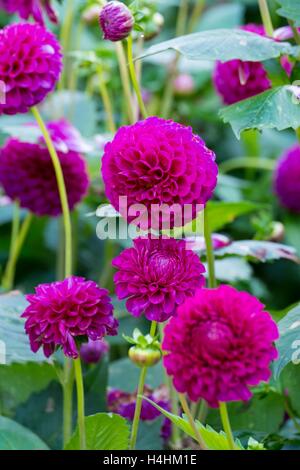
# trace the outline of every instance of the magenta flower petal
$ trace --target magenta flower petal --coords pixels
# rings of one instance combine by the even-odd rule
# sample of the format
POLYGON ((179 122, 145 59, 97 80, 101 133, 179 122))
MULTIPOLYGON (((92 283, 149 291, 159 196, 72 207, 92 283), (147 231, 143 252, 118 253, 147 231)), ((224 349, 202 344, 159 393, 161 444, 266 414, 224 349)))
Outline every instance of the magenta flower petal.
POLYGON ((16 13, 23 19, 28 20, 31 16, 37 23, 44 24, 43 14, 45 10, 45 12, 52 23, 57 23, 57 17, 54 10, 51 5, 51 0, 0 0, 0 9, 6 10, 8 13, 12 14, 16 13))
POLYGON ((102 172, 107 197, 116 210, 131 222, 136 216, 128 211, 136 204, 143 204, 142 208, 146 213, 146 220, 141 224, 142 228, 150 227, 155 228, 179 226, 193 219, 211 197, 217 182, 217 176, 218 170, 213 152, 206 147, 203 140, 192 133, 192 129, 169 120, 152 117, 133 125, 120 128, 112 141, 105 146, 104 155, 102 161, 102 172), (127 197, 127 207, 123 207, 120 197, 127 197), (176 206, 174 212, 169 213, 172 205, 176 206), (189 205, 190 212, 184 210, 189 205))
POLYGON ((78 358, 78 352, 75 340, 77 336, 84 336, 94 340, 100 340, 106 335, 117 335, 118 322, 113 316, 113 307, 107 290, 99 287, 95 282, 79 277, 72 276, 62 281, 39 285, 35 290, 35 294, 27 295, 29 305, 21 316, 26 318, 25 330, 29 337, 32 351, 36 352, 42 346, 46 357, 48 357, 55 351, 56 347, 62 347, 64 354, 74 358, 78 358), (90 307, 91 303, 96 309, 91 317, 90 307), (85 301, 79 301, 78 298, 81 294, 85 297, 85 301))
POLYGON ((248 386, 254 386, 270 378, 270 362, 278 357, 273 343, 279 336, 277 326, 268 312, 264 311, 264 306, 253 296, 245 292, 240 292, 229 286, 223 285, 216 289, 199 289, 194 297, 189 297, 178 309, 178 315, 172 319, 165 328, 165 334, 163 344, 163 349, 166 353, 163 360, 168 374, 173 377, 174 387, 181 393, 187 393, 190 399, 194 401, 204 398, 210 406, 217 407, 219 402, 247 400, 252 396, 248 386))
POLYGON ((101 10, 99 19, 101 28, 103 32, 104 39, 116 42, 125 39, 130 33, 133 27, 134 23, 134 18, 129 8, 123 3, 119 1, 109 1, 101 10))
POLYGON ((197 255, 187 248, 185 241, 165 238, 153 239, 149 238, 135 238, 133 248, 126 249, 111 262, 118 270, 114 278, 116 286, 116 292, 119 298, 128 298, 126 305, 129 312, 136 316, 145 315, 147 319, 162 322, 175 315, 177 307, 188 297, 194 294, 197 288, 201 287, 206 283, 203 274, 205 270, 197 255))
POLYGON ((274 189, 282 205, 291 211, 296 213, 300 213, 300 145, 296 144, 284 152, 277 164, 274 175, 274 189))
POLYGON ((13 115, 19 113, 27 113, 31 107, 36 105, 42 101, 54 89, 59 77, 62 67, 62 57, 60 45, 54 34, 37 24, 22 23, 20 24, 11 24, 0 30, 0 81, 4 83, 5 87, 5 103, 0 102, 0 114, 8 114, 13 115))
MULTIPOLYGON (((52 216, 59 216, 62 212, 61 204, 53 164, 48 151, 45 147, 38 144, 25 143, 11 137, 0 151, 0 183, 3 187, 7 195, 12 199, 18 199, 21 206, 28 209, 35 214, 39 216, 47 215, 52 216)), ((83 198, 87 191, 89 184, 89 180, 85 161, 81 155, 73 150, 66 153, 58 152, 58 156, 61 164, 66 186, 69 204, 71 210, 83 198)))

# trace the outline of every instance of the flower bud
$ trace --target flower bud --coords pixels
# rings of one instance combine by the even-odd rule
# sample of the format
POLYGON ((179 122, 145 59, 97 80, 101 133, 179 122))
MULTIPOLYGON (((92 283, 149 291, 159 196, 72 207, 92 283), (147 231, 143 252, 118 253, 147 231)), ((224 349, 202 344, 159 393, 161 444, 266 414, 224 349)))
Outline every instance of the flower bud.
POLYGON ((103 34, 104 39, 112 41, 119 41, 125 39, 129 35, 132 30, 134 23, 134 18, 131 12, 128 7, 124 4, 118 1, 110 1, 103 7, 100 13, 100 24, 103 34))
POLYGON ((148 367, 153 366, 159 362, 161 358, 161 352, 159 348, 157 347, 151 347, 143 348, 139 346, 132 346, 129 350, 128 354, 131 361, 140 367, 144 367, 144 366, 148 367))
POLYGON ((179 74, 175 79, 173 83, 175 95, 176 94, 180 96, 189 96, 193 94, 195 90, 195 85, 193 77, 189 74, 183 73, 184 74, 179 74))
POLYGON ((89 342, 81 344, 80 353, 81 359, 86 363, 90 364, 91 363, 96 363, 100 361, 104 355, 104 354, 108 352, 109 348, 109 344, 104 340, 98 340, 94 341, 92 340, 87 341, 89 342))

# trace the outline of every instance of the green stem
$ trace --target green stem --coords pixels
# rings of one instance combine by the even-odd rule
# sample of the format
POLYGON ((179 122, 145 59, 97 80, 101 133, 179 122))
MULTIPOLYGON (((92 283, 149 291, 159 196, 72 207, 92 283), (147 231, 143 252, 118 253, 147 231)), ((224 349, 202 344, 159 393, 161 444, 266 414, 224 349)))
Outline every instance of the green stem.
POLYGON ((232 432, 228 413, 227 406, 225 402, 219 402, 219 409, 223 428, 226 434, 230 450, 236 450, 236 448, 232 432))
POLYGON ((217 284, 216 282, 215 273, 214 253, 212 241, 211 232, 209 224, 207 209, 205 209, 204 212, 204 235, 206 247, 206 251, 208 270, 208 277, 209 275, 208 284, 209 288, 215 288, 217 284))
POLYGON ((207 450, 207 447, 197 427, 190 410, 185 396, 184 394, 179 393, 178 395, 183 410, 188 419, 189 423, 193 430, 195 435, 195 437, 199 445, 202 450, 207 450))
POLYGON ((147 118, 148 114, 146 108, 144 104, 140 87, 137 77, 135 67, 133 60, 132 43, 132 36, 130 35, 127 39, 127 50, 128 64, 131 80, 135 91, 139 106, 140 111, 143 117, 143 118, 147 118))
POLYGON ((85 450, 86 448, 85 420, 85 414, 84 407, 85 409, 84 400, 84 393, 83 380, 81 364, 80 357, 76 358, 78 359, 74 359, 75 376, 77 392, 77 414, 79 435, 80 445, 80 450, 85 450))
POLYGON ((219 166, 220 173, 224 174, 240 168, 250 168, 271 171, 273 171, 275 167, 275 161, 267 159, 253 159, 253 157, 244 157, 240 158, 236 158, 228 160, 223 163, 219 166))
POLYGON ((98 74, 99 78, 99 89, 103 103, 106 114, 107 128, 110 133, 115 134, 116 130, 116 125, 115 125, 113 109, 111 101, 107 87, 105 82, 99 70, 98 74))
POLYGON ((53 143, 49 133, 45 124, 37 108, 33 107, 31 109, 34 116, 38 124, 43 136, 51 158, 53 165, 56 177, 58 188, 62 209, 64 226, 65 234, 65 277, 70 276, 72 271, 72 230, 70 213, 65 183, 60 161, 53 143))
POLYGON ((273 34, 274 30, 269 10, 267 0, 258 0, 259 7, 260 11, 260 13, 263 23, 266 33, 269 37, 273 37, 273 34))
MULTIPOLYGON (((173 62, 171 65, 170 70, 168 74, 162 100, 161 110, 160 115, 164 118, 168 119, 172 108, 174 96, 174 90, 173 83, 176 76, 178 62, 180 58, 180 54, 181 53, 177 52, 173 62)), ((178 13, 176 25, 176 37, 183 35, 185 31, 187 20, 188 12, 189 0, 181 0, 178 13)))
POLYGON ((288 20, 288 22, 292 30, 296 44, 299 45, 300 45, 300 35, 298 29, 295 25, 293 21, 292 20, 288 20))
POLYGON ((203 11, 205 4, 205 0, 196 0, 193 10, 191 14, 187 30, 188 33, 192 33, 193 32, 197 22, 199 19, 203 11))
POLYGON ((135 121, 133 110, 133 106, 131 93, 130 82, 126 60, 126 57, 124 51, 123 46, 121 42, 116 42, 115 46, 118 60, 123 89, 124 95, 126 102, 126 109, 129 121, 132 125, 135 121))
MULTIPOLYGON (((6 270, 8 269, 8 265, 10 264, 10 260, 12 259, 14 251, 14 248, 16 243, 19 230, 20 222, 20 208, 19 203, 16 199, 13 209, 12 227, 10 244, 9 255, 6 270)), ((3 282, 2 287, 6 288, 4 284, 5 274, 4 272, 2 283, 3 282)), ((11 290, 11 286, 7 288, 11 290)))
MULTIPOLYGON (((11 290, 13 286, 14 282, 16 267, 19 256, 25 240, 28 233, 31 222, 33 217, 32 213, 29 212, 23 222, 20 230, 16 239, 14 239, 14 243, 11 249, 8 262, 6 268, 4 275, 3 274, 2 286, 4 289, 11 290)), ((19 222, 16 221, 13 230, 14 232, 16 229, 16 225, 19 225, 19 222)), ((15 234, 12 235, 15 237, 15 234)))
POLYGON ((300 127, 295 130, 295 131, 297 138, 300 144, 300 127))
POLYGON ((68 357, 65 360, 64 372, 64 376, 62 385, 63 389, 63 437, 64 447, 68 443, 71 437, 72 431, 72 423, 73 401, 73 392, 74 374, 74 370, 72 361, 68 357))
POLYGON ((205 400, 203 398, 200 403, 198 414, 198 419, 203 425, 205 422, 207 417, 208 411, 208 406, 205 400))
MULTIPOLYGON (((137 438, 140 418, 142 405, 143 395, 145 383, 146 376, 148 368, 146 367, 142 367, 139 379, 136 403, 134 417, 132 425, 130 442, 129 449, 134 451, 136 444, 137 438)), ((150 330, 150 334, 153 338, 155 335, 157 326, 157 322, 153 321, 152 320, 150 330)))
POLYGON ((59 84, 59 89, 63 89, 65 84, 65 79, 67 67, 67 53, 69 48, 74 14, 74 9, 73 0, 67 0, 65 12, 65 17, 62 23, 62 27, 61 32, 60 41, 64 55, 64 62, 65 60, 64 68, 62 72, 61 77, 59 84))

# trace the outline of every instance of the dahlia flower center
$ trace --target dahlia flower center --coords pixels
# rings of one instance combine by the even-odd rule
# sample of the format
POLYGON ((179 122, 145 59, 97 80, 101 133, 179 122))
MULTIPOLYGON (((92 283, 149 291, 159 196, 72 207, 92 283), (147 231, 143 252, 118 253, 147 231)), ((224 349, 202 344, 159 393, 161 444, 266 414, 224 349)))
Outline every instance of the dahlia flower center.
POLYGON ((155 273, 157 278, 162 278, 173 276, 176 272, 178 266, 179 260, 178 256, 172 252, 172 254, 165 250, 159 250, 152 252, 149 258, 149 267, 152 272, 155 273))
POLYGON ((230 343, 233 335, 231 330, 229 326, 224 323, 220 321, 205 321, 196 328, 194 332, 194 338, 199 346, 202 352, 205 351, 210 354, 214 356, 218 356, 226 350, 230 343))

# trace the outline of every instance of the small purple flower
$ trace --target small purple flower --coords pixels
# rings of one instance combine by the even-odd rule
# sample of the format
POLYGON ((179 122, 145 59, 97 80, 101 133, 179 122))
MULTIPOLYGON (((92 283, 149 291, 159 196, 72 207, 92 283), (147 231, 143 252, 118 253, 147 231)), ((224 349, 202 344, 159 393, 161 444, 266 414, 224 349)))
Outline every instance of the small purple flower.
POLYGON ((5 10, 11 14, 17 13, 21 18, 27 20, 31 17, 38 23, 42 25, 44 24, 43 12, 44 10, 51 22, 57 23, 57 17, 55 12, 51 5, 51 0, 0 0, 0 8, 5 10))
POLYGON ((140 237, 134 240, 134 246, 123 251, 112 263, 118 270, 114 277, 114 281, 116 285, 116 293, 119 299, 127 298, 126 307, 131 314, 138 317, 144 314, 148 320, 162 322, 175 315, 178 306, 183 303, 186 298, 193 295, 197 289, 204 286, 205 280, 203 275, 205 269, 197 255, 192 251, 188 249, 184 240, 161 238, 157 239, 140 237))
POLYGON ((296 144, 285 151, 277 164, 274 175, 274 190, 278 197, 281 204, 292 212, 300 213, 300 145, 296 144))
POLYGON ((102 339, 103 340, 90 340, 86 343, 81 344, 80 353, 81 359, 86 363, 90 364, 93 363, 98 363, 109 350, 109 345, 106 341, 102 339))
MULTIPOLYGON (((84 140, 78 130, 69 123, 66 119, 62 118, 62 119, 55 121, 51 121, 47 123, 47 128, 50 134, 52 140, 56 149, 64 153, 71 151, 79 153, 84 153, 89 152, 91 148, 84 140)), ((41 143, 45 143, 42 136, 39 141, 41 143)))
POLYGON ((130 33, 133 27, 134 23, 134 18, 131 12, 127 6, 123 3, 119 1, 110 1, 103 7, 100 13, 100 25, 103 32, 104 39, 112 41, 119 41, 125 39, 130 33))
POLYGON ((60 45, 54 34, 37 24, 21 23, 19 24, 11 24, 0 30, 0 82, 5 83, 5 99, 0 101, 0 115, 5 114, 13 115, 19 113, 27 113, 31 107, 40 103, 55 87, 58 80, 62 67, 62 57, 60 45))
POLYGON ((22 315, 26 319, 25 330, 29 337, 32 351, 36 352, 42 347, 46 357, 51 356, 57 347, 62 347, 64 354, 73 358, 78 358, 78 352, 76 342, 76 337, 83 336, 95 341, 101 339, 106 335, 117 335, 118 322, 113 316, 113 307, 107 290, 101 288, 93 281, 86 280, 80 277, 72 276, 67 279, 49 284, 42 284, 35 288, 35 293, 27 296, 28 306, 22 315))

